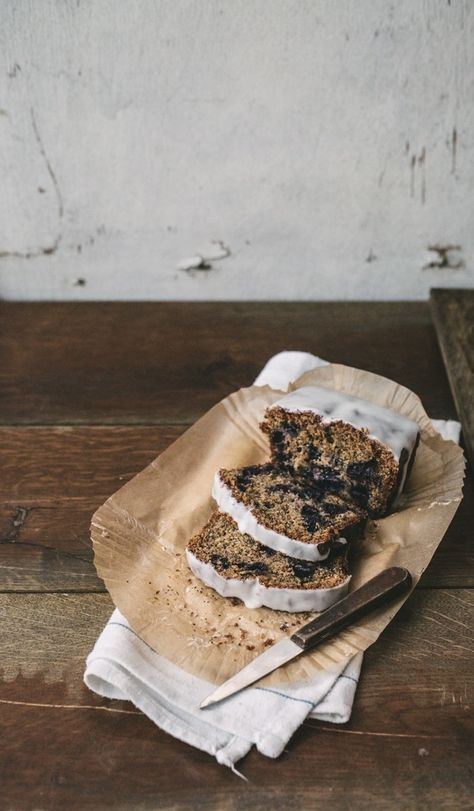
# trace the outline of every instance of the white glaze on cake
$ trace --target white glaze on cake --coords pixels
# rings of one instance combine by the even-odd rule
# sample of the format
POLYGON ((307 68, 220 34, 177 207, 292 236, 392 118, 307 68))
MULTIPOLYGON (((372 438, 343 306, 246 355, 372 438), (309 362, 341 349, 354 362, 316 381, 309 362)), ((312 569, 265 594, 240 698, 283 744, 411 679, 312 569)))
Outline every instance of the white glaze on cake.
POLYGON ((306 543, 277 532, 260 524, 250 508, 235 498, 230 490, 216 472, 213 483, 212 494, 221 511, 231 516, 237 524, 241 533, 247 534, 255 540, 267 546, 288 556, 314 562, 324 560, 328 557, 330 551, 329 546, 338 543, 347 543, 343 537, 328 544, 326 541, 323 546, 327 550, 321 552, 317 544, 306 543))
POLYGON ((187 562, 193 574, 208 586, 212 588, 223 597, 237 597, 250 609, 266 606, 272 609, 290 612, 317 611, 322 611, 344 597, 347 592, 350 580, 350 576, 339 586, 329 588, 309 589, 266 587, 256 578, 243 580, 235 578, 226 578, 219 574, 213 566, 198 559, 193 553, 186 549, 187 562))
POLYGON ((341 420, 359 429, 367 429, 370 437, 380 442, 390 449, 398 462, 404 448, 410 457, 416 442, 419 431, 417 423, 393 411, 345 393, 317 386, 301 388, 289 393, 273 404, 270 408, 278 406, 290 412, 312 412, 319 415, 325 424, 341 420))

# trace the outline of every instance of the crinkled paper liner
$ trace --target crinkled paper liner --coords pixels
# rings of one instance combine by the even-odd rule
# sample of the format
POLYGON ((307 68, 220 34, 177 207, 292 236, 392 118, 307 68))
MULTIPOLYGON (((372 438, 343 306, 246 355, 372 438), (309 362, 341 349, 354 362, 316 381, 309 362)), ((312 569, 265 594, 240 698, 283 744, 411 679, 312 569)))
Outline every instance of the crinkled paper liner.
MULTIPOLYGON (((258 426, 266 408, 282 396, 268 387, 250 387, 233 393, 209 411, 164 452, 98 509, 91 522, 97 572, 104 580, 113 601, 137 632, 153 649, 188 672, 216 684, 231 676, 270 644, 298 628, 315 614, 279 612, 265 608, 247 609, 239 600, 224 598, 200 583, 187 568, 184 550, 189 538, 202 528, 215 506, 210 494, 213 475, 221 467, 232 467, 261 462, 268 458, 268 445, 258 426)), ((356 552, 351 589, 356 588, 389 565, 405 566, 411 573, 415 585, 426 568, 451 521, 462 497, 464 455, 454 442, 443 440, 432 426, 416 394, 389 380, 351 367, 331 365, 306 373, 291 388, 314 384, 335 388, 393 409, 419 422, 421 439, 409 481, 395 513, 370 525, 356 552)), ((407 598, 376 611, 313 651, 274 672, 262 682, 269 685, 302 680, 371 646, 407 598)))

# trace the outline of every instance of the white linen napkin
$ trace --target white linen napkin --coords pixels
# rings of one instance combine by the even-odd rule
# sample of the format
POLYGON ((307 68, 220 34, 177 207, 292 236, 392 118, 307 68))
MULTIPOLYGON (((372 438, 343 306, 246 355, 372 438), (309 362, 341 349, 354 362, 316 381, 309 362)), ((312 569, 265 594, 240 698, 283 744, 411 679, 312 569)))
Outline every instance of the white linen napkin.
MULTIPOLYGON (((84 681, 91 690, 107 698, 129 700, 163 730, 186 742, 215 756, 218 763, 226 765, 242 777, 234 765, 255 745, 262 754, 274 758, 279 756, 295 731, 307 717, 335 723, 343 723, 349 720, 362 664, 362 654, 319 674, 308 681, 274 688, 251 687, 205 710, 199 710, 199 704, 216 686, 187 673, 156 652, 135 633, 121 613, 116 608, 87 659, 84 681)), ((255 381, 255 385, 268 385, 283 390, 306 371, 328 363, 306 352, 282 352, 271 358, 255 381)), ((454 421, 432 421, 443 437, 459 441, 460 424, 454 421)))

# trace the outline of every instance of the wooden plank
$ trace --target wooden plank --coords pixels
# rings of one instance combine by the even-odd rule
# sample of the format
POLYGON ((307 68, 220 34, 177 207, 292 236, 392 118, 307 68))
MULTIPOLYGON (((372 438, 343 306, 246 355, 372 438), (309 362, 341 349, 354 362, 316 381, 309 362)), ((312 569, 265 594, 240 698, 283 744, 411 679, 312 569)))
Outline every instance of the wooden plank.
MULTIPOLYGON (((28 502, 28 507, 0 506, 0 591, 105 591, 104 583, 97 575, 94 568, 89 529, 91 516, 99 505, 96 501, 77 502, 68 500, 59 506, 49 504, 28 502)), ((469 540, 473 522, 474 486, 470 480, 465 499, 420 583, 420 588, 463 588, 474 587, 474 549, 469 540)))
POLYGON ((87 499, 98 505, 148 464, 185 430, 184 426, 167 425, 144 427, 28 427, 10 428, 0 427, 0 445, 2 456, 2 502, 27 505, 31 502, 57 502, 62 499, 87 499))
POLYGON ((391 378, 418 392, 432 417, 454 417, 454 409, 427 304, 417 302, 363 303, 67 303, 5 303, 0 303, 0 392, 0 424, 70 424, 191 423, 217 401, 239 387, 249 385, 271 355, 285 349, 306 350, 336 362, 359 367, 391 378))
MULTIPOLYGON (((102 591, 104 587, 93 568, 89 529, 91 516, 103 501, 149 462, 184 430, 184 426, 82 427, 25 427, 0 428, 0 441, 2 448, 2 500, 0 507, 0 590, 7 591, 102 591)), ((465 497, 442 543, 421 582, 421 586, 440 587, 474 587, 474 550, 470 541, 472 527, 474 523, 474 479, 469 474, 465 486, 465 497)))
POLYGON ((3 678, 0 689, 2 803, 7 808, 63 808, 218 809, 224 811, 271 808, 360 809, 467 808, 472 798, 472 711, 474 672, 472 666, 474 597, 471 591, 416 590, 380 639, 367 653, 352 720, 345 726, 309 721, 298 731, 281 758, 273 762, 254 751, 238 765, 251 782, 244 784, 210 757, 160 731, 128 703, 107 701, 89 692, 82 683, 84 660, 113 608, 107 595, 0 595, 0 612, 5 619, 0 644, 0 662, 3 678))
POLYGON ((464 440, 471 464, 474 468, 474 290, 458 289, 432 289, 430 301, 433 318, 452 392, 462 426, 464 440))
POLYGON ((472 528, 474 524, 474 476, 468 471, 464 485, 463 499, 450 526, 447 531, 430 564, 421 579, 419 586, 424 587, 436 588, 441 586, 447 588, 466 587, 474 587, 474 546, 472 542, 472 528))
POLYGON ((90 519, 100 502, 67 500, 58 503, 41 503, 28 502, 28 506, 0 505, 0 591, 87 591, 102 592, 106 589, 102 580, 97 576, 93 562, 93 555, 90 538, 90 519))
POLYGON ((4 591, 104 591, 104 584, 95 572, 90 537, 90 520, 97 507, 110 495, 144 467, 182 433, 183 426, 153 426, 149 428, 128 427, 48 428, 33 427, 15 428, 0 428, 0 445, 2 449, 2 499, 0 506, 0 589, 4 591))

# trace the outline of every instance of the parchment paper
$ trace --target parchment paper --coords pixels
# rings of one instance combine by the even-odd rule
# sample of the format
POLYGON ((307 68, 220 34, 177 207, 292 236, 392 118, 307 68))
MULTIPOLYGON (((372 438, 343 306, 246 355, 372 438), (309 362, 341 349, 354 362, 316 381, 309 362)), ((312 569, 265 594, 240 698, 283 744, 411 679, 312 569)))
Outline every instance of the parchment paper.
MULTIPOLYGON (((220 468, 261 462, 268 458, 268 445, 258 426, 266 408, 283 394, 267 387, 251 387, 237 391, 211 409, 163 453, 102 505, 92 518, 92 534, 97 572, 104 580, 114 602, 135 630, 153 649, 187 671, 218 685, 262 651, 269 643, 289 634, 315 614, 278 612, 265 608, 248 610, 240 601, 223 598, 196 579, 187 568, 184 550, 189 538, 202 527, 215 507, 210 494, 213 475, 220 468)), ((350 367, 330 365, 305 373, 291 388, 314 384, 335 388, 396 410, 418 422, 422 436, 405 494, 392 515, 369 525, 364 538, 357 546, 351 589, 356 588, 389 565, 405 566, 412 574, 414 585, 425 570, 455 513, 462 496, 464 457, 461 449, 435 432, 416 394, 390 380, 350 367)), ((302 680, 372 645, 407 597, 375 612, 326 643, 270 675, 262 684, 275 684, 302 680)))

